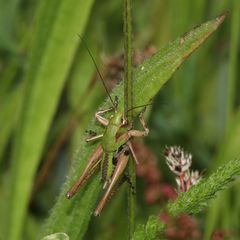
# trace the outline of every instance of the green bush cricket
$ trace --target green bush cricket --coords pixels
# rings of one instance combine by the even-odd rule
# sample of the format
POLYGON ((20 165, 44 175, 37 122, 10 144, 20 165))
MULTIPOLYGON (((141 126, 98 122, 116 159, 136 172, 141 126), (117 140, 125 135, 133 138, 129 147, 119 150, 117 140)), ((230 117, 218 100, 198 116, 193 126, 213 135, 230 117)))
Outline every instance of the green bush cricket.
MULTIPOLYGON (((66 196, 69 200, 78 190, 88 179, 101 164, 103 188, 107 188, 105 194, 98 205, 94 214, 98 216, 106 203, 108 201, 114 186, 125 169, 131 152, 131 153, 137 165, 138 162, 130 140, 133 137, 143 137, 148 135, 149 131, 145 123, 142 112, 139 117, 143 130, 141 131, 132 129, 132 126, 128 124, 124 113, 118 110, 118 100, 117 98, 113 101, 107 89, 102 76, 92 55, 84 40, 82 39, 94 63, 101 80, 113 106, 107 109, 96 112, 95 119, 106 128, 102 134, 92 136, 85 141, 88 142, 101 139, 100 143, 94 151, 89 159, 85 169, 80 177, 67 193, 66 196), (103 116, 105 113, 113 111, 113 113, 109 119, 103 116)), ((144 106, 139 106, 129 110, 130 111, 139 107, 146 107, 144 106)))

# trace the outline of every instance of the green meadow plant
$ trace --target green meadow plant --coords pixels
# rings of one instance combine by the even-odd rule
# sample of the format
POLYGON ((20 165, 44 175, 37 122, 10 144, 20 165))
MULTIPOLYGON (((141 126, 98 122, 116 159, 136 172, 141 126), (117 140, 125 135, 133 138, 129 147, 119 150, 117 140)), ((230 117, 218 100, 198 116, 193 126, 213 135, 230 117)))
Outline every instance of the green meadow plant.
MULTIPOLYGON (((240 171, 240 123, 239 100, 236 91, 238 85, 236 72, 239 54, 240 5, 238 0, 217 2, 184 0, 181 5, 175 0, 130 1, 54 0, 50 1, 0 0, 0 146, 0 223, 1 239, 17 240, 28 239, 110 239, 165 239, 167 224, 160 219, 159 214, 166 213, 174 219, 183 213, 196 216, 205 209, 205 215, 201 217, 204 228, 203 239, 209 239, 216 228, 237 237, 239 233, 240 192, 233 180, 238 178, 240 171), (147 110, 149 136, 143 140, 154 152, 158 158, 157 166, 163 176, 162 182, 173 178, 161 160, 164 146, 170 144, 178 144, 192 151, 196 159, 197 169, 206 169, 200 182, 185 192, 179 194, 176 200, 171 200, 162 206, 146 204, 143 198, 145 186, 137 179, 134 160, 130 159, 126 171, 137 194, 133 195, 131 189, 121 188, 99 217, 92 216, 102 191, 100 171, 89 178, 72 199, 67 199, 66 194, 82 173, 93 151, 100 142, 86 143, 86 129, 101 134, 105 129, 97 123, 93 117, 98 109, 108 109, 112 104, 109 98, 104 99, 104 89, 99 80, 95 67, 79 35, 83 36, 100 70, 104 74, 104 68, 100 64, 101 60, 109 58, 99 54, 102 48, 106 49, 107 55, 124 46, 124 69, 123 80, 117 83, 110 93, 112 99, 118 98, 118 112, 127 113, 128 122, 135 125, 143 108, 133 108, 151 103, 151 111, 147 110), (160 49, 135 68, 133 54, 136 45, 144 48, 149 42, 153 42, 160 49), (227 55, 226 49, 230 49, 229 61, 220 57, 227 55), (229 44, 225 44, 227 36, 230 36, 229 44), (222 11, 230 7, 229 17, 227 12, 222 11), (218 16, 207 21, 210 16, 218 16)), ((113 84, 106 81, 107 86, 113 84)))

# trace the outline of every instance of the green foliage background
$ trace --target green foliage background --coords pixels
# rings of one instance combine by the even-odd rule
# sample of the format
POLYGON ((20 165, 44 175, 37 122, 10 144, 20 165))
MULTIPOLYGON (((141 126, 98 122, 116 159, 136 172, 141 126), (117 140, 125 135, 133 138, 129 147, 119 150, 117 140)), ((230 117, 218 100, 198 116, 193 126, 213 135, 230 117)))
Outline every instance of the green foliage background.
MULTIPOLYGON (((104 98, 104 92, 100 83, 92 80, 95 74, 94 66, 80 41, 78 34, 83 35, 101 68, 100 54, 104 53, 109 55, 121 52, 123 48, 122 17, 122 1, 64 0, 41 1, 19 0, 0 1, 0 7, 0 145, 0 213, 0 230, 3 239, 35 239, 40 233, 45 231, 43 226, 66 178, 67 170, 83 136, 84 131, 97 108, 104 98), (38 191, 31 194, 38 168, 45 159, 55 140, 59 138, 74 113, 76 128, 59 151, 57 160, 53 167, 47 180, 38 191)), ((208 0, 156 0, 144 1, 133 1, 134 47, 140 49, 149 44, 154 44, 158 49, 197 25, 210 19, 228 9, 230 14, 218 30, 175 74, 154 99, 154 105, 148 117, 150 132, 146 142, 159 158, 159 166, 165 180, 173 183, 173 178, 167 169, 162 156, 162 150, 165 145, 179 144, 193 154, 195 168, 206 170, 208 174, 227 161, 240 156, 240 120, 237 69, 239 65, 239 54, 240 4, 238 0, 208 0)), ((223 192, 200 217, 204 235, 207 240, 215 228, 224 229, 237 239, 240 235, 239 231, 240 193, 239 188, 236 183, 231 189, 223 192)), ((122 213, 126 208, 126 196, 123 188, 106 209, 101 218, 92 219, 87 232, 87 239, 121 239, 127 228, 127 215, 122 213)), ((138 188, 137 201, 138 208, 137 223, 144 223, 150 214, 159 214, 159 206, 149 206, 143 200, 143 185, 140 181, 138 188)), ((93 207, 88 200, 97 193, 94 189, 87 188, 88 195, 80 205, 81 195, 78 196, 79 206, 84 206, 89 209, 93 207)), ((82 226, 87 229, 84 218, 89 219, 91 215, 85 216, 79 215, 83 223, 69 221, 73 230, 82 226)), ((59 226, 68 220, 66 216, 62 215, 57 219, 59 226)), ((76 215, 80 213, 75 203, 74 210, 76 215)), ((84 237, 78 234, 78 239, 84 237)))

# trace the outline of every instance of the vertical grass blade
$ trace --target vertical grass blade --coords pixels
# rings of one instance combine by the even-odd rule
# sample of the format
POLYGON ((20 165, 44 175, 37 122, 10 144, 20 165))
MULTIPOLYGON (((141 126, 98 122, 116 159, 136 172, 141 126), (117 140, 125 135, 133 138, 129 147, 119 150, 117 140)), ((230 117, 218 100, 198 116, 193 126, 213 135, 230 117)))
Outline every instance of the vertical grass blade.
POLYGON ((53 1, 50 2, 45 0, 40 2, 38 15, 33 36, 34 36, 32 54, 28 71, 25 81, 24 98, 21 116, 16 137, 14 153, 12 164, 12 187, 10 199, 8 230, 8 234, 7 239, 14 240, 21 239, 21 235, 29 198, 34 177, 41 155, 49 127, 57 106, 59 97, 79 42, 78 34, 81 34, 85 27, 93 2, 93 0, 83 1, 85 0, 53 1))
POLYGON ((228 92, 227 97, 228 95, 227 104, 227 108, 226 115, 227 113, 226 119, 227 125, 228 125, 234 109, 236 97, 236 90, 237 70, 238 66, 237 61, 238 57, 239 45, 240 22, 240 2, 237 0, 233 0, 233 6, 232 8, 233 10, 231 18, 231 28, 230 49, 230 57, 229 61, 228 78, 228 92))
POLYGON ((0 167, 1 170, 1 165, 3 160, 2 156, 3 156, 4 151, 16 122, 17 119, 19 114, 19 106, 21 101, 22 95, 22 86, 21 86, 17 88, 12 92, 5 97, 5 101, 1 102, 1 107, 0 105, 1 110, 0 121, 0 167))
MULTIPOLYGON (((220 148, 215 162, 218 165, 222 164, 226 164, 227 159, 230 159, 237 158, 240 154, 239 144, 240 140, 240 111, 238 111, 238 112, 235 116, 231 121, 231 128, 229 129, 227 134, 220 148)), ((223 209, 223 203, 225 208, 225 203, 227 203, 225 197, 227 196, 228 192, 224 192, 223 194, 219 195, 212 206, 208 210, 208 211, 205 223, 205 232, 204 239, 209 239, 214 229, 219 222, 225 217, 223 209)))

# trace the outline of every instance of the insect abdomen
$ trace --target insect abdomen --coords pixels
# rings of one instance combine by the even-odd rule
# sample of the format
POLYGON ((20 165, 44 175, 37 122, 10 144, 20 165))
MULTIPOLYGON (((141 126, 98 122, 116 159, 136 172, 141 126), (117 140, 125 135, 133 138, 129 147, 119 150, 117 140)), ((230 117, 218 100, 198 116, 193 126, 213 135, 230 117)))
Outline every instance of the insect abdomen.
POLYGON ((116 135, 119 129, 119 127, 111 125, 111 127, 106 128, 106 130, 102 139, 102 146, 105 152, 113 152, 117 150, 119 146, 117 145, 116 140, 116 135))

